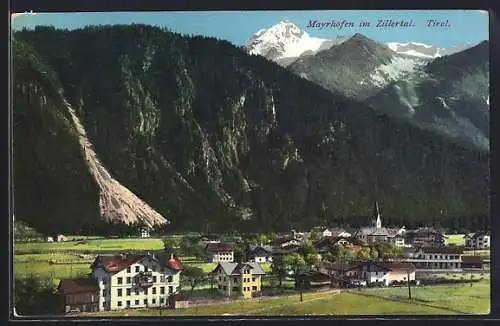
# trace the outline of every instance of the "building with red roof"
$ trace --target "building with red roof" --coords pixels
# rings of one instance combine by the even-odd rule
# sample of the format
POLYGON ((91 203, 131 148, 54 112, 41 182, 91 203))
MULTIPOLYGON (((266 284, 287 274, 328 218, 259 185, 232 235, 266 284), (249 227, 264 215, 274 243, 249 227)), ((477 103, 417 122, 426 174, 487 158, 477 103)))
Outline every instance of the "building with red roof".
POLYGON ((61 298, 61 304, 65 313, 76 312, 92 312, 99 311, 99 288, 96 280, 92 278, 69 279, 61 279, 58 286, 58 290, 61 298))
POLYGON ((115 255, 98 255, 92 265, 92 275, 97 279, 100 290, 100 310, 114 310, 128 308, 158 307, 168 305, 168 300, 169 296, 177 292, 180 286, 180 276, 182 269, 182 264, 174 255, 161 252, 154 253, 134 253, 115 255))
POLYGON ((154 253, 129 253, 114 255, 98 255, 90 267, 92 271, 88 278, 75 280, 62 280, 59 285, 59 292, 64 303, 64 311, 104 311, 128 308, 161 307, 169 305, 169 297, 178 292, 180 285, 180 277, 183 267, 181 262, 174 255, 161 252, 154 253))

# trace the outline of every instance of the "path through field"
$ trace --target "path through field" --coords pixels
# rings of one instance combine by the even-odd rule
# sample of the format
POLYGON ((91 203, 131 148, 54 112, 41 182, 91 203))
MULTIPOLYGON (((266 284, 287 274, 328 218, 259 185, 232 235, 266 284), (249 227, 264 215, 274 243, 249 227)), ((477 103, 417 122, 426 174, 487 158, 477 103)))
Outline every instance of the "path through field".
MULTIPOLYGON (((332 297, 339 294, 342 290, 335 290, 331 291, 324 291, 325 295, 301 301, 290 303, 271 305, 267 307, 257 309, 249 311, 243 314, 244 316, 255 315, 261 312, 278 308, 282 308, 288 306, 290 306, 312 302, 318 300, 323 300, 327 298, 332 297)), ((298 297, 298 294, 293 295, 298 297)))

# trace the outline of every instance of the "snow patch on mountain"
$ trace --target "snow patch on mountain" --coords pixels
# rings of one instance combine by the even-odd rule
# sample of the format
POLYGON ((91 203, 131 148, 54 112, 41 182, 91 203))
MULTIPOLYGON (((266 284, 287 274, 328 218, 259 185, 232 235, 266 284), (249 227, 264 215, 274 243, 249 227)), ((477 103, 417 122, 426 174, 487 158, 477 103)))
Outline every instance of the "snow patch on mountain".
POLYGON ((409 42, 405 43, 393 42, 389 42, 385 44, 393 51, 399 54, 418 57, 431 59, 455 53, 460 52, 474 46, 474 44, 468 43, 455 46, 447 48, 440 48, 436 46, 426 44, 417 42, 409 42))
POLYGON ((384 64, 377 67, 373 73, 366 79, 361 82, 362 85, 369 81, 378 87, 384 87, 392 81, 396 81, 413 72, 420 67, 424 65, 424 61, 422 61, 411 58, 399 56, 395 56, 388 64, 384 64))

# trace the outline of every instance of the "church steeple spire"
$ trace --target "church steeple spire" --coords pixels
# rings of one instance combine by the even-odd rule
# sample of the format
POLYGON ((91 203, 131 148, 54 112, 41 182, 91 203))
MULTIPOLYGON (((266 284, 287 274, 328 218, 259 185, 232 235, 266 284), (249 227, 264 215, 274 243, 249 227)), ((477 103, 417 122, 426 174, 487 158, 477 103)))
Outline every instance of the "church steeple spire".
POLYGON ((376 216, 376 228, 381 228, 382 226, 381 218, 380 213, 378 202, 379 201, 375 201, 374 203, 374 207, 373 214, 375 218, 376 216))

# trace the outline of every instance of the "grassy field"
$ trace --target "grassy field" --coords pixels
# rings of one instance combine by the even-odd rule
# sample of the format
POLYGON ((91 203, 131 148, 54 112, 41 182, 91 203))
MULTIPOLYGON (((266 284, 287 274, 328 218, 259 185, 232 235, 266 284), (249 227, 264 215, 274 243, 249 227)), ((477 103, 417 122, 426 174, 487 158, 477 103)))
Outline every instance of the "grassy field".
POLYGON ((39 261, 31 262, 27 261, 25 262, 14 262, 14 277, 19 278, 27 277, 33 275, 39 278, 52 278, 54 283, 58 284, 59 280, 63 278, 74 278, 81 276, 90 272, 90 263, 58 264, 51 264, 47 261, 39 261))
POLYGON ((125 238, 121 239, 93 239, 81 241, 53 242, 55 243, 44 242, 38 243, 16 243, 14 246, 14 250, 15 254, 30 254, 56 252, 103 252, 133 250, 159 250, 163 248, 163 244, 162 239, 156 238, 125 238))
MULTIPOLYGON (((412 301, 408 300, 408 288, 394 288, 354 290, 338 293, 333 291, 312 293, 305 293, 301 303, 298 294, 263 299, 245 302, 241 301, 211 306, 205 306, 174 310, 166 309, 161 311, 162 316, 213 316, 236 315, 260 316, 311 315, 434 315, 457 314, 485 314, 489 312, 490 306, 489 282, 483 281, 470 287, 469 285, 422 287, 412 289, 412 301)), ((161 313, 158 309, 138 309, 134 310, 95 313, 89 315, 112 316, 157 316, 161 313)))
POLYGON ((470 250, 464 251, 464 255, 471 256, 485 256, 489 257, 490 255, 490 250, 486 249, 487 250, 470 250))
POLYGON ((459 246, 465 246, 465 239, 463 238, 464 234, 448 234, 445 236, 449 237, 445 240, 445 245, 449 245, 453 244, 459 246))

